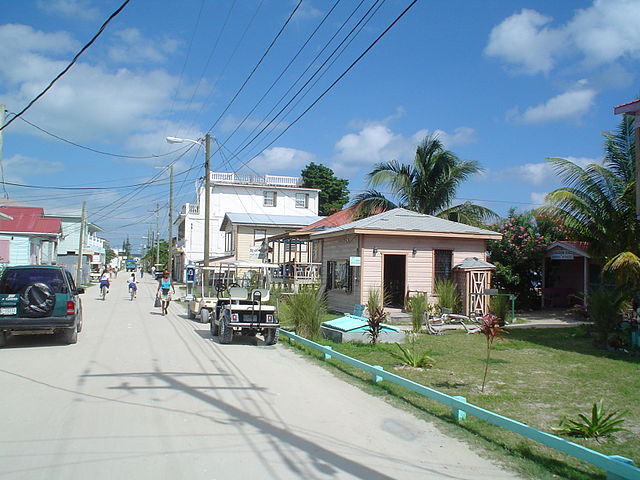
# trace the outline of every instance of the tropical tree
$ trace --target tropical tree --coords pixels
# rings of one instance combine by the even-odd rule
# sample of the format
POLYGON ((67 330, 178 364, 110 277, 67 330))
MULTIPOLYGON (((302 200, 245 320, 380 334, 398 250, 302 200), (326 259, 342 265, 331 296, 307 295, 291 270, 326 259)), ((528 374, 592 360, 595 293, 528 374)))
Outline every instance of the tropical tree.
POLYGON ((407 165, 394 160, 376 164, 372 172, 368 173, 368 183, 371 188, 353 199, 353 205, 357 206, 357 216, 361 218, 379 212, 394 208, 398 206, 421 213, 442 217, 473 225, 481 226, 498 217, 492 210, 467 202, 460 205, 451 206, 458 187, 472 175, 482 170, 476 161, 461 161, 454 153, 445 149, 436 135, 426 137, 417 147, 413 164, 407 165), (375 188, 382 187, 389 191, 397 199, 397 203, 386 197, 375 188))
POLYGON ((623 118, 616 132, 605 134, 605 157, 602 164, 591 164, 583 168, 567 159, 553 158, 549 160, 566 185, 548 194, 546 200, 551 205, 540 209, 562 221, 576 240, 589 241, 592 255, 603 260, 604 266, 603 270, 613 272, 620 282, 636 286, 640 285, 640 232, 635 212, 635 133, 633 127, 633 118, 628 116, 623 118))
POLYGON ((342 209, 349 199, 348 180, 337 178, 332 169, 322 165, 311 162, 301 172, 304 187, 320 189, 319 196, 319 215, 329 215, 342 209))

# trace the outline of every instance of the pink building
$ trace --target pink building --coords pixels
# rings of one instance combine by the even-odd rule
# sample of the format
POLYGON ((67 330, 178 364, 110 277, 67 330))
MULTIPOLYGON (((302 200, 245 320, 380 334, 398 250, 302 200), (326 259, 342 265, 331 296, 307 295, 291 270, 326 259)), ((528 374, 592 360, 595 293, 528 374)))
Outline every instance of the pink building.
POLYGON ((486 263, 487 240, 498 240, 502 237, 499 233, 403 209, 398 208, 367 218, 310 234, 311 240, 320 244, 322 267, 322 286, 326 290, 329 308, 334 311, 351 312, 355 304, 364 304, 371 289, 383 290, 389 299, 386 308, 402 308, 407 297, 413 292, 425 292, 432 296, 435 280, 442 278, 450 278, 458 282, 463 299, 465 312, 478 309, 472 306, 473 300, 479 300, 485 288, 489 288, 491 265, 486 263), (477 268, 468 269, 468 259, 473 259, 477 268), (466 274, 458 274, 458 265, 466 274))

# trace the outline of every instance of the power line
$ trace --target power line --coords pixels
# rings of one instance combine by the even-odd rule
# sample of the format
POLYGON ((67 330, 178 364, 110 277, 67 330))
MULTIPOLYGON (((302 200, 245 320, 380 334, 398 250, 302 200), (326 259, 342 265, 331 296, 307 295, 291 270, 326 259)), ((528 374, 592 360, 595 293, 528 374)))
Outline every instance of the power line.
POLYGON ((102 25, 98 31, 88 43, 83 46, 79 52, 75 55, 70 63, 50 82, 46 88, 42 91, 33 99, 19 112, 12 118, 10 120, 0 127, 0 132, 9 125, 17 118, 27 111, 34 103, 47 93, 60 78, 75 64, 77 60, 95 41, 102 33, 110 22, 114 18, 119 14, 130 1, 131 0, 125 0, 121 6, 109 16, 109 17, 102 25))
POLYGON ((253 68, 245 80, 211 127, 209 129, 206 133, 210 133, 215 127, 234 102, 238 96, 244 89, 244 88, 270 51, 300 6, 303 0, 298 0, 296 5, 289 15, 287 19, 273 39, 259 60, 253 68))
POLYGON ((413 0, 394 20, 383 32, 379 34, 377 38, 361 53, 337 79, 333 82, 297 117, 277 136, 265 147, 256 155, 244 162, 240 166, 236 171, 243 167, 253 160, 261 153, 268 148, 280 138, 321 100, 350 70, 376 45, 417 2, 417 0, 413 0))
MULTIPOLYGON (((139 156, 123 155, 102 151, 71 141, 53 133, 48 131, 41 127, 20 116, 20 120, 30 125, 40 131, 48 135, 61 141, 80 148, 96 153, 113 157, 132 159, 147 159, 163 157, 177 153, 186 148, 191 148, 191 146, 184 146, 172 151, 162 154, 156 154, 148 156, 139 156)), ((15 116, 17 115, 12 112, 8 112, 15 116)))

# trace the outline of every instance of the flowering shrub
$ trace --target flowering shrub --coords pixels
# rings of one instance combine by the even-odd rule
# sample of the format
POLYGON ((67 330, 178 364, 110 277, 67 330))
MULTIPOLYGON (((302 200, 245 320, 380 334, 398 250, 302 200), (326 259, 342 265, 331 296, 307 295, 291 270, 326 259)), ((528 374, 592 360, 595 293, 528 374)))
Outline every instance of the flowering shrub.
POLYGON ((493 241, 489 243, 489 260, 497 266, 494 278, 495 286, 504 292, 517 294, 520 308, 533 308, 539 306, 539 295, 537 290, 542 280, 542 264, 546 248, 551 242, 561 238, 566 239, 565 235, 566 231, 565 227, 550 218, 543 215, 534 216, 531 212, 518 214, 512 209, 506 219, 495 227, 504 237, 499 241, 493 241))

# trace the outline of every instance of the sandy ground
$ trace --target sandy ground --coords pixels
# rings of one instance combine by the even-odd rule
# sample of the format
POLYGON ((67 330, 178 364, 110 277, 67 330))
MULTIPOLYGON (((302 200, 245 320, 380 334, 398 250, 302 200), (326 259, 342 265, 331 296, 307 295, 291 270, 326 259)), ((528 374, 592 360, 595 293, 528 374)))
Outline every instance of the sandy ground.
POLYGON ((261 478, 278 479, 511 479, 519 476, 486 460, 468 446, 439 432, 434 426, 361 391, 281 345, 265 346, 260 338, 242 338, 229 345, 220 345, 206 326, 187 319, 181 306, 172 303, 168 317, 152 306, 156 284, 146 275, 141 283, 138 298, 129 302, 124 274, 114 282, 105 302, 97 299, 97 287, 90 288, 84 296, 84 328, 76 345, 64 345, 54 336, 13 337, 0 352, 0 386, 4 413, 0 418, 0 479, 212 479, 261 478))

